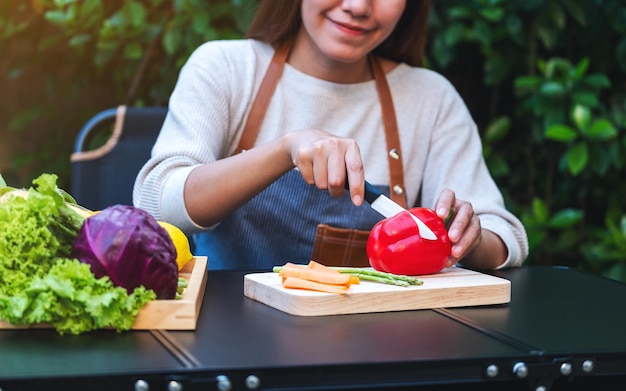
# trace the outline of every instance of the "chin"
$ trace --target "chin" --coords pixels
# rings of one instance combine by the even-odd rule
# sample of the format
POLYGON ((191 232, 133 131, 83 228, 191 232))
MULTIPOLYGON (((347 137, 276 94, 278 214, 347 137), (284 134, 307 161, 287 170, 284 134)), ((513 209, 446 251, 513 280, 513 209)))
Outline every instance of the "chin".
POLYGON ((335 61, 343 63, 354 63, 360 61, 368 55, 369 51, 364 49, 349 47, 341 47, 345 45, 342 45, 338 47, 328 48, 328 50, 322 50, 326 57, 335 61))

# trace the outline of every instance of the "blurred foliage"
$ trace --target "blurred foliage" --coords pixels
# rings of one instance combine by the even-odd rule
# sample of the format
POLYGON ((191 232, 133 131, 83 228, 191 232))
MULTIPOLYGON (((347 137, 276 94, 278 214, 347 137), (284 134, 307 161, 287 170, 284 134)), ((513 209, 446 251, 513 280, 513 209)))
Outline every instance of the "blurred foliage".
POLYGON ((80 128, 91 116, 104 109, 122 104, 139 106, 166 105, 182 65, 194 49, 207 40, 240 38, 245 30, 257 2, 253 0, 0 0, 0 84, 9 100, 0 107, 0 137, 20 145, 7 163, 0 155, 0 169, 8 180, 23 186, 44 171, 58 172, 61 186, 69 186, 69 160, 74 138, 80 128))
POLYGON ((436 3, 431 29, 429 65, 452 80, 465 100, 483 132, 484 153, 494 177, 504 193, 508 205, 523 221, 528 231, 531 252, 527 264, 562 265, 579 268, 626 282, 626 169, 626 4, 620 0, 449 0, 436 3))
MULTIPOLYGON (((485 157, 510 209, 522 219, 528 231, 531 251, 527 264, 565 265, 626 281, 626 135, 626 6, 622 0, 449 0, 436 2, 431 19, 427 64, 451 80, 466 101, 482 133, 485 157)), ((75 135, 83 124, 98 111, 119 105, 166 105, 180 69, 194 48, 206 40, 241 38, 257 0, 0 0, 0 82, 6 101, 0 108, 0 138, 12 141, 10 159, 4 163, 0 155, 0 169, 8 183, 24 186, 43 171, 59 173, 61 186, 69 187, 69 156, 75 135)))

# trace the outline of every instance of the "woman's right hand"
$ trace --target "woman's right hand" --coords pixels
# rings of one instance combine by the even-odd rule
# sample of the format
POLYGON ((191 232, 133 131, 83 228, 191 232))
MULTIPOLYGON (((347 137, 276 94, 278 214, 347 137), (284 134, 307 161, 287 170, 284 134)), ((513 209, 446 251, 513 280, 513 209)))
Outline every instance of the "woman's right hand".
POLYGON ((235 210, 258 194, 291 169, 297 168, 306 182, 324 190, 328 190, 331 196, 341 196, 345 190, 345 181, 347 172, 352 202, 359 207, 364 201, 364 179, 363 166, 358 145, 354 140, 338 137, 323 131, 311 129, 288 133, 284 136, 241 153, 222 159, 195 167, 189 175, 185 184, 184 199, 190 218, 200 226, 209 227, 215 225, 235 210))
POLYGON ((363 164, 358 143, 353 139, 339 137, 327 132, 315 129, 308 129, 289 133, 285 136, 288 142, 290 155, 294 166, 299 170, 303 178, 308 184, 313 185, 322 190, 327 190, 332 197, 342 196, 345 190, 346 175, 347 175, 352 202, 358 206, 363 203, 364 195, 364 175, 363 164))

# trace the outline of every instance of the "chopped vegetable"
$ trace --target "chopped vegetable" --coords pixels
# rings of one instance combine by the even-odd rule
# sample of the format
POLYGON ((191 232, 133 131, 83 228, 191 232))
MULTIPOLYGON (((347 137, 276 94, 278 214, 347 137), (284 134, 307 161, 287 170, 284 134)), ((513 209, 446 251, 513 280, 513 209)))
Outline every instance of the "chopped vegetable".
POLYGON ((451 252, 451 245, 444 222, 433 210, 425 208, 413 208, 406 213, 401 213, 383 220, 376 224, 371 231, 366 246, 367 252, 371 266, 376 270, 401 275, 421 275, 432 274, 440 271, 445 267, 451 252), (410 214, 414 215, 425 223, 437 236, 437 240, 429 240, 421 237, 417 226, 410 214))
POLYGON ((298 266, 287 262, 279 272, 280 277, 294 277, 326 284, 350 286, 350 276, 333 271, 314 269, 298 266))
POLYGON ((141 286, 154 291, 158 299, 175 299, 178 282, 178 266, 176 262, 176 250, 168 233, 152 216, 142 209, 127 205, 112 205, 86 220, 74 242, 72 256, 90 265, 93 273, 98 277, 108 276, 114 284, 127 289, 129 293, 134 289, 141 286))
POLYGON ((331 293, 341 294, 345 294, 348 290, 348 286, 342 285, 327 284, 296 277, 285 277, 282 283, 283 287, 293 289, 299 289, 308 290, 331 293))
MULTIPOLYGON (((319 270, 327 272, 337 272, 337 270, 336 270, 313 260, 311 260, 307 266, 307 268, 315 270, 319 270)), ((358 284, 361 282, 360 281, 359 277, 353 274, 348 274, 350 277, 350 284, 358 284)))
POLYGON ((274 267, 273 271, 279 274, 282 278, 282 284, 284 288, 303 289, 332 293, 347 293, 349 288, 353 284, 358 284, 360 281, 358 277, 353 275, 344 274, 316 262, 312 261, 307 265, 299 265, 291 263, 287 263, 281 267, 274 267))

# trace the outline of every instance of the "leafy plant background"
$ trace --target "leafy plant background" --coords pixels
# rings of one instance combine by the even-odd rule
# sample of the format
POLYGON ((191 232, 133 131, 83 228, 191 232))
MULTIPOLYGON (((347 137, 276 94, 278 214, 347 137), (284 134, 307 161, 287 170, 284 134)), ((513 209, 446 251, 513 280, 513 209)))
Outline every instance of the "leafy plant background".
MULTIPOLYGON (((565 265, 626 282, 626 6, 622 0, 436 0, 431 20, 427 64, 450 79, 463 96, 481 130, 487 162, 506 199, 508 207, 522 219, 528 231, 531 250, 527 265, 565 265)), ((123 104, 141 106, 166 105, 181 67, 193 49, 206 40, 241 38, 254 10, 257 0, 0 0, 0 84, 3 95, 0 117, 0 172, 12 186, 30 186, 30 181, 44 171, 58 173, 61 187, 69 188, 70 169, 69 160, 74 138, 84 122, 101 110, 123 104)))

